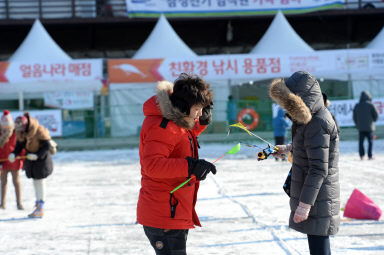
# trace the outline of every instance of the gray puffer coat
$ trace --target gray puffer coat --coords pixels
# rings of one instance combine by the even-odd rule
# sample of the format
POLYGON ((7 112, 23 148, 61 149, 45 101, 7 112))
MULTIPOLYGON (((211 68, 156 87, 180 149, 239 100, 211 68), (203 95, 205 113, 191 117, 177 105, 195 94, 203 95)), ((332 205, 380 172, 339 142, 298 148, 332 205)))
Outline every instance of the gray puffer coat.
POLYGON ((301 71, 294 73, 288 80, 280 79, 275 79, 270 86, 270 97, 285 109, 292 119, 293 123, 292 132, 293 158, 290 195, 291 193, 290 204, 291 212, 289 222, 289 227, 305 234, 324 236, 334 235, 338 232, 340 220, 340 192, 338 163, 339 153, 338 148, 339 142, 339 138, 335 122, 327 108, 324 105, 320 87, 316 79, 306 72, 301 71), (310 210, 308 219, 297 224, 293 220, 294 213, 300 201, 312 206, 310 210))

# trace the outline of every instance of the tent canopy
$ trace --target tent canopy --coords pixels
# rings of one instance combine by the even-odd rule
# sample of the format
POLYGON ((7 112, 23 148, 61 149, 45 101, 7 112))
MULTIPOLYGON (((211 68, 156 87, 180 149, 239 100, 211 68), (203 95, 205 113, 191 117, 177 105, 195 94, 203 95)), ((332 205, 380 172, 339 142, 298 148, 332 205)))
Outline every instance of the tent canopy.
POLYGON ((71 60, 71 57, 66 54, 56 43, 50 36, 43 26, 39 20, 35 20, 34 24, 28 34, 24 40, 13 55, 9 59, 10 62, 25 61, 37 61, 35 60, 44 61, 54 61, 71 60))
POLYGON ((137 59, 160 58, 185 57, 193 57, 197 56, 181 39, 176 33, 171 26, 167 20, 164 15, 161 15, 150 35, 141 47, 136 53, 133 58, 137 59))
MULTIPOLYGON (((144 115, 142 113, 142 106, 145 101, 156 93, 156 83, 129 83, 125 84, 110 84, 110 105, 112 113, 111 124, 111 130, 112 136, 120 136, 135 135, 140 131, 140 126, 144 119, 144 115), (130 125, 126 125, 127 122, 135 124, 130 125)), ((163 14, 161 15, 150 35, 133 57, 135 59, 173 58, 188 57, 195 57, 197 56, 180 38, 173 29, 163 14)))
POLYGON ((263 36, 250 53, 253 54, 286 53, 294 53, 313 52, 314 50, 296 33, 280 10, 278 11, 268 29, 263 36))
MULTIPOLYGON (((49 35, 39 20, 35 20, 33 26, 24 40, 8 61, 10 65, 7 70, 6 75, 7 75, 13 64, 24 63, 64 62, 72 61, 71 57, 64 52, 49 35)), ((42 93, 56 91, 94 91, 98 94, 102 86, 101 80, 97 79, 93 80, 72 80, 69 82, 66 80, 55 80, 23 82, 8 82, 0 83, 0 99, 5 99, 38 98, 42 98, 42 93)))
POLYGON ((384 26, 379 33, 376 36, 366 47, 368 49, 384 49, 384 26))

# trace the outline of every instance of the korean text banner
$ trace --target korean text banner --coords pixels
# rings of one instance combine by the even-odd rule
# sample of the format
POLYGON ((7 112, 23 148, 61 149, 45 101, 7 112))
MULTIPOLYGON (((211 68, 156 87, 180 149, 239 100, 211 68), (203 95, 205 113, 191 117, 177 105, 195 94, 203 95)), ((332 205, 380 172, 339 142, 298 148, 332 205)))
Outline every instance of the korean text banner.
POLYGON ((280 10, 286 13, 301 13, 340 7, 344 4, 344 0, 126 0, 127 11, 129 16, 143 17, 156 16, 163 14, 167 16, 180 17, 191 16, 223 16, 227 15, 231 16, 272 14, 280 10))
MULTIPOLYGON (((331 103, 329 107, 330 112, 334 115, 340 127, 348 127, 355 126, 353 119, 353 110, 355 106, 359 101, 358 99, 354 99, 350 100, 331 100, 331 103)), ((377 122, 374 123, 377 125, 384 125, 384 98, 380 98, 376 99, 374 98, 373 97, 372 102, 376 107, 378 109, 379 115, 377 122)))
POLYGON ((102 78, 102 60, 100 59, 91 60, 87 59, 80 59, 76 60, 67 61, 45 62, 38 61, 34 62, 0 62, 0 82, 7 82, 11 83, 22 82, 45 81, 87 80, 96 80, 102 78))
POLYGON ((172 81, 184 72, 197 74, 207 80, 238 79, 260 80, 281 77, 289 77, 293 72, 302 70, 307 71, 318 77, 341 80, 365 78, 384 78, 384 50, 331 50, 329 51, 319 51, 311 53, 284 55, 283 54, 275 55, 244 54, 230 55, 215 55, 186 58, 173 58, 145 60, 131 59, 108 60, 108 64, 109 78, 112 83, 130 83, 153 82, 159 81, 164 79, 172 81))

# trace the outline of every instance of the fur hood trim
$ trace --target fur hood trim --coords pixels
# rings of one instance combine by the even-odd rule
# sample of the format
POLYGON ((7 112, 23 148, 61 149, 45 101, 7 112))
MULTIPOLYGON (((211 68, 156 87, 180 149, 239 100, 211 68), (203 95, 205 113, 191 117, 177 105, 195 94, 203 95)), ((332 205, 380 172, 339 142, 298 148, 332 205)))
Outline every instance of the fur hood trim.
POLYGON ((168 81, 160 81, 157 86, 157 94, 156 99, 161 111, 162 115, 167 119, 173 121, 177 125, 183 128, 189 129, 193 129, 195 122, 193 119, 189 118, 189 116, 182 112, 177 108, 173 106, 171 101, 169 95, 173 93, 173 88, 174 84, 168 81))
POLYGON ((306 124, 310 122, 312 118, 311 112, 300 96, 293 94, 286 85, 284 79, 278 78, 280 79, 274 79, 271 84, 269 90, 269 94, 272 99, 278 104, 285 109, 292 119, 298 123, 302 124, 306 124))

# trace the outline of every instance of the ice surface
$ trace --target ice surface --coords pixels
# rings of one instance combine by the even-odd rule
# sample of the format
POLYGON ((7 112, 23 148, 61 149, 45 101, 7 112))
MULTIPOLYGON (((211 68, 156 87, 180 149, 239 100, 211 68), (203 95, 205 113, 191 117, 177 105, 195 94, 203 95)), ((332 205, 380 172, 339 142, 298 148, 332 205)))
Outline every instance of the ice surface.
MULTIPOLYGON (((34 207, 34 193, 31 180, 21 175, 25 211, 17 211, 13 185, 10 175, 8 181, 7 210, 0 210, 0 254, 12 255, 47 254, 69 255, 84 254, 155 254, 143 232, 142 226, 136 224, 136 206, 140 183, 140 170, 138 149, 122 150, 67 152, 58 152, 54 157, 55 171, 47 180, 47 195, 44 218, 35 220, 24 218, 34 207)), ((257 149, 243 146, 238 154, 226 156, 217 163, 218 174, 210 175, 200 186, 197 208, 203 227, 191 230, 188 237, 187 248, 188 254, 242 254, 309 254, 307 244, 306 236, 288 228, 287 224, 289 212, 288 199, 282 188, 283 183, 290 166, 287 162, 277 162, 271 158, 263 161, 256 161, 257 149)), ((384 209, 384 140, 375 140, 374 145, 375 160, 360 161, 357 151, 357 142, 353 141, 340 143, 340 174, 342 207, 356 187, 384 209)), ((343 217, 339 233, 331 239, 332 254, 384 254, 384 221, 352 220, 343 217)), ((203 144, 200 153, 200 157, 213 161, 235 145, 230 143, 225 144, 203 144)))

